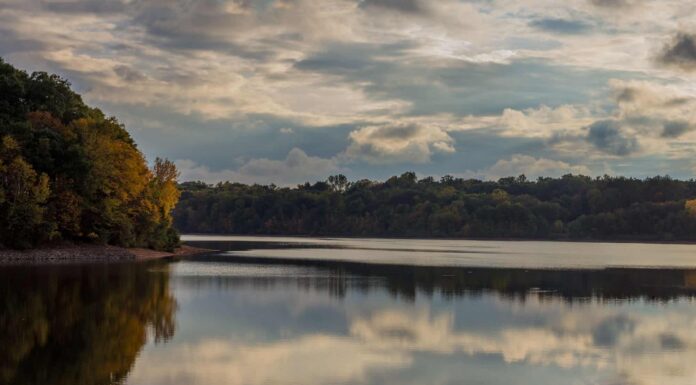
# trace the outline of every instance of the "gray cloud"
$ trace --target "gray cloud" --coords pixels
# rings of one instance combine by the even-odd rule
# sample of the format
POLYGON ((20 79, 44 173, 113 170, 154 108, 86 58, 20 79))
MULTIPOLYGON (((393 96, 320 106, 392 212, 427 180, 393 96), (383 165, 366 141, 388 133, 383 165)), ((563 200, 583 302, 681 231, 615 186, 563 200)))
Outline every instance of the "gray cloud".
POLYGON ((431 61, 404 60, 404 52, 413 47, 407 42, 388 44, 373 44, 369 43, 335 44, 296 63, 295 68, 312 73, 321 73, 340 76, 343 82, 360 87, 372 98, 379 100, 406 100, 413 106, 407 113, 420 116, 441 113, 448 113, 456 115, 485 114, 499 114, 506 108, 523 109, 537 107, 541 104, 558 105, 585 101, 590 94, 602 89, 610 78, 618 78, 626 76, 619 72, 596 70, 585 70, 557 65, 539 60, 517 60, 507 64, 489 62, 477 63, 457 60, 435 65, 431 61))
POLYGON ((599 7, 612 8, 625 8, 633 5, 638 1, 624 0, 590 0, 590 3, 594 5, 599 7))
POLYGON ((696 70, 696 35, 691 34, 679 33, 669 44, 665 46, 658 59, 662 63, 666 65, 678 67, 685 70, 696 70))
POLYGON ((616 90, 615 94, 615 98, 618 103, 631 103, 635 101, 641 95, 641 90, 635 87, 626 86, 616 90))
POLYGON ((124 12, 129 2, 122 0, 45 0, 41 2, 49 11, 72 14, 81 13, 108 14, 119 13, 124 12))
POLYGON ((430 161, 434 153, 455 153, 452 136, 438 126, 425 126, 417 124, 393 124, 395 125, 367 126, 354 131, 349 135, 351 142, 344 154, 348 160, 362 160, 371 163, 426 163, 430 161))
POLYGON ((420 0, 364 0, 360 2, 360 7, 371 8, 375 8, 387 10, 392 10, 405 13, 418 14, 426 12, 426 10, 420 0))
POLYGON ((582 20, 577 20, 557 18, 543 18, 530 21, 529 25, 534 28, 554 33, 569 34, 581 34, 589 32, 592 28, 592 25, 582 20))
POLYGON ((628 136, 622 131, 620 122, 609 119, 595 122, 587 128, 589 129, 586 140, 600 150, 609 154, 620 156, 628 155, 638 150, 639 146, 637 139, 632 136, 628 136))
MULTIPOLYGON (((28 70, 45 70, 67 76, 88 102, 122 118, 150 159, 157 155, 191 160, 212 170, 238 170, 250 159, 283 160, 294 147, 312 150, 311 155, 328 160, 354 154, 349 163, 363 178, 402 172, 405 163, 423 173, 461 172, 461 164, 478 171, 505 159, 521 160, 535 167, 564 166, 555 159, 577 167, 601 161, 617 162, 621 160, 604 154, 635 154, 640 140, 640 155, 659 157, 677 137, 684 144, 693 140, 695 123, 692 80, 660 78, 649 45, 676 21, 689 26, 680 12, 687 0, 654 5, 661 10, 652 22, 639 26, 628 8, 641 5, 642 0, 588 0, 579 10, 562 3, 437 0, 184 0, 0 0, 0 56, 28 70), (638 86, 612 94, 609 79, 638 79, 666 86, 646 93, 638 86), (515 132, 501 130, 492 122, 507 109, 522 112, 515 132), (590 159, 579 162, 571 155, 577 145, 602 151, 590 151, 590 159), (602 20, 613 10, 617 13, 610 32, 602 20), (550 111, 546 119, 526 110, 550 111), (510 157, 517 154, 533 155, 533 159, 510 157), (277 135, 290 126, 294 134, 277 135)), ((662 63, 692 69, 693 35, 682 35, 665 49, 662 63)), ((627 172, 645 172, 635 155, 627 172)), ((679 159, 689 171, 691 160, 679 159)), ((250 167, 277 163, 252 162, 250 167)))
POLYGON ((663 128, 662 137, 669 138, 675 138, 681 136, 686 133, 694 130, 694 126, 690 123, 686 121, 668 121, 664 123, 663 128))
POLYGON ((410 46, 403 44, 382 44, 362 43, 342 44, 338 43, 320 52, 318 52, 296 63, 295 68, 305 71, 314 71, 334 74, 357 78, 372 74, 380 74, 384 71, 388 71, 388 67, 392 65, 386 60, 376 60, 377 55, 386 58, 393 58, 402 54, 404 50, 410 46))
POLYGON ((594 329, 592 334, 593 340, 596 345, 606 347, 615 345, 619 338, 623 335, 632 333, 636 326, 636 322, 634 319, 630 318, 623 314, 619 314, 612 317, 608 317, 600 322, 594 329))
POLYGON ((412 125, 406 125, 388 126, 376 131, 372 137, 376 139, 387 139, 385 140, 395 139, 410 138, 415 136, 422 129, 416 125, 410 124, 412 125))
POLYGON ((673 351, 678 350, 683 350, 688 346, 686 342, 681 338, 675 334, 667 332, 660 335, 659 338, 661 347, 664 349, 673 351))
POLYGON ((669 139, 677 138, 692 131, 696 128, 696 115, 693 108, 696 104, 696 99, 687 93, 677 93, 672 89, 638 82, 628 83, 620 83, 614 82, 614 95, 618 108, 617 112, 620 119, 620 125, 633 128, 635 132, 639 132, 648 136, 656 136, 669 139))
POLYGON ((12 29, 1 25, 3 20, 0 17, 0 36, 2 36, 2 40, 0 42, 0 55, 4 56, 8 54, 15 53, 37 51, 42 51, 50 47, 38 38, 28 38, 20 36, 12 29))
POLYGON ((129 67, 124 65, 119 65, 114 68, 114 72, 122 79, 126 81, 130 82, 143 81, 147 77, 140 72, 129 67))

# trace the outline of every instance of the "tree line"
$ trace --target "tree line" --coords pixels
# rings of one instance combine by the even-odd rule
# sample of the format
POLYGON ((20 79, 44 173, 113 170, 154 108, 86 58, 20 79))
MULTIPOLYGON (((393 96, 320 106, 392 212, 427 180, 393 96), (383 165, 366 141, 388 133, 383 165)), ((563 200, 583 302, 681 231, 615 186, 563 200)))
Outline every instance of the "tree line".
POLYGON ((115 118, 105 116, 101 110, 85 105, 79 95, 71 90, 69 82, 56 75, 39 72, 30 74, 15 68, 0 58, 0 247, 27 248, 50 242, 63 241, 98 242, 124 246, 139 246, 169 250, 178 244, 178 235, 171 225, 171 212, 180 195, 176 185, 177 172, 173 163, 167 160, 156 159, 153 169, 149 169, 144 157, 122 124, 115 118))
POLYGON ((412 171, 381 182, 362 180, 350 182, 342 175, 333 176, 325 181, 281 188, 273 185, 249 185, 227 182, 210 185, 200 182, 180 183, 181 199, 173 214, 175 227, 182 232, 195 233, 338 236, 553 239, 642 240, 657 241, 696 240, 696 180, 683 181, 664 176, 642 179, 606 176, 594 178, 580 175, 565 175, 559 178, 544 177, 529 181, 524 175, 488 181, 445 176, 438 180, 428 177, 419 180, 412 171))

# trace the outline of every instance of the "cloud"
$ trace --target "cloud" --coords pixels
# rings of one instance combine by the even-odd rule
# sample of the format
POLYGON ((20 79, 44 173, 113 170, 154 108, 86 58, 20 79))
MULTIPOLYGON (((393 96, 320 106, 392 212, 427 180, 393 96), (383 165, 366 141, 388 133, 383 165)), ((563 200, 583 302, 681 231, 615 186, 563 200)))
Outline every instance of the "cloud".
MULTIPOLYGON (((195 339, 184 342, 173 341, 164 349, 144 349, 127 380, 140 384, 184 384, 213 382, 227 384, 305 383, 309 380, 315 384, 360 383, 385 383, 386 374, 395 375, 398 383, 423 383, 422 378, 436 379, 435 383, 455 383, 462 378, 452 365, 481 364, 466 357, 486 358, 485 378, 490 378, 491 367, 511 373, 520 373, 513 368, 523 365, 538 375, 560 368, 563 376, 570 372, 578 381, 636 385, 660 384, 683 385, 692 384, 696 371, 692 362, 696 357, 696 340, 692 332, 696 317, 684 304, 668 304, 659 312, 645 312, 631 305, 597 306, 594 302, 567 304, 531 295, 526 297, 523 305, 491 301, 491 310, 500 316, 497 321, 483 326, 475 322, 456 322, 458 314, 451 311, 436 311, 427 307, 385 308, 346 315, 347 333, 333 334, 313 330, 270 339, 267 331, 260 328, 250 334, 245 330, 224 330, 224 336, 214 339, 195 339), (414 370, 422 371, 423 377, 404 382, 402 376, 414 370), (436 366, 428 357, 438 358, 436 366)), ((538 376, 532 376, 525 383, 538 382, 538 376)), ((279 307, 276 302, 267 306, 279 307)))
POLYGON ((345 152, 345 156, 350 160, 362 160, 372 163, 393 163, 397 162, 416 163, 428 163, 434 153, 451 153, 455 151, 453 145, 454 141, 445 130, 437 126, 429 126, 418 124, 405 124, 401 123, 377 126, 367 126, 351 132, 349 136, 351 142, 345 152))
POLYGON ((114 67, 114 71, 119 77, 128 82, 145 81, 147 77, 138 71, 131 68, 125 65, 118 65, 114 67))
POLYGON ((19 36, 16 32, 9 28, 0 27, 0 34, 4 37, 4 42, 0 46, 0 55, 14 54, 28 52, 42 51, 48 48, 45 42, 42 42, 40 38, 25 36, 19 36))
MULTIPOLYGON (((534 157, 572 159, 571 152, 592 158, 615 157, 586 140, 586 128, 598 121, 617 120, 624 136, 636 138, 640 146, 633 156, 691 159, 691 153, 671 151, 669 147, 694 140, 693 79, 665 72, 664 65, 692 70, 693 34, 681 33, 663 49, 659 67, 651 51, 675 25, 687 32, 693 26, 689 0, 646 2, 638 0, 579 0, 571 3, 542 1, 376 0, 263 0, 188 1, 138 0, 4 0, 0 9, 0 53, 8 61, 26 69, 55 72, 69 78, 87 102, 123 119, 148 157, 162 156, 195 161, 195 167, 238 171, 235 157, 282 159, 292 147, 311 148, 324 159, 377 164, 391 163, 390 172, 415 163, 432 172, 453 172, 468 155, 455 153, 452 131, 470 129, 476 123, 504 153, 469 163, 475 168, 528 151, 507 144, 518 138, 532 138, 541 152, 534 157), (432 131, 404 139, 382 138, 353 127, 378 127, 414 124, 432 131), (652 85, 625 84, 641 90, 633 97, 615 97, 610 79, 640 79, 652 85), (272 151, 267 143, 258 143, 259 154, 250 154, 254 139, 278 134, 281 127, 293 127, 295 134, 277 136, 287 143, 272 151), (356 132, 355 138, 345 136, 351 130, 356 132), (282 121, 281 125, 260 122, 282 121)), ((359 177, 383 177, 387 169, 364 166, 359 177)), ((636 166, 625 169, 630 173, 643 173, 643 168, 636 166)))
POLYGON ((309 156, 301 149, 293 148, 284 160, 274 160, 262 158, 258 159, 252 159, 243 163, 240 167, 234 170, 224 170, 214 171, 205 166, 196 163, 190 160, 179 160, 175 162, 181 174, 181 181, 194 181, 198 180, 210 183, 225 181, 244 183, 291 185, 325 179, 329 175, 340 170, 335 160, 309 156))
POLYGON ((610 103, 604 106, 598 105, 563 105, 553 108, 543 105, 538 107, 521 110, 507 108, 497 117, 472 117, 465 119, 470 126, 484 127, 506 137, 537 138, 545 141, 549 148, 568 157, 577 157, 578 153, 583 151, 587 154, 582 159, 593 158, 612 157, 645 154, 665 153, 676 143, 675 139, 694 139, 692 133, 696 131, 696 94, 691 90, 655 82, 613 79, 608 82, 610 103))
POLYGON ((497 50, 478 54, 447 40, 428 47, 412 48, 412 44, 393 44, 389 45, 365 43, 332 46, 313 54, 298 62, 295 66, 298 70, 327 75, 360 88, 369 99, 376 100, 403 101, 408 107, 398 112, 416 116, 451 114, 460 116, 471 115, 487 115, 501 112, 506 108, 522 109, 536 107, 551 100, 553 105, 572 104, 587 100, 591 93, 602 87, 613 76, 608 72, 595 72, 591 74, 543 61, 518 58, 511 51, 497 50))
POLYGON ((662 138, 669 139, 682 137, 696 129, 696 94, 682 91, 673 87, 647 82, 638 82, 612 81, 611 85, 617 105, 615 116, 620 121, 622 126, 630 128, 636 133, 648 139, 662 138))
POLYGON ((113 14, 123 12, 130 2, 126 0, 111 0, 107 1, 97 0, 44 0, 43 3, 48 10, 59 13, 74 14, 84 13, 105 14, 113 14))
POLYGON ((425 9, 420 0, 363 0, 359 2, 361 7, 396 11, 413 14, 419 14, 425 12, 425 9))
POLYGON ((680 68, 684 70, 696 70, 696 35, 692 34, 680 33, 674 37, 670 43, 666 45, 658 58, 659 61, 663 64, 680 68))
POLYGON ((504 110, 502 114, 495 123, 495 127, 501 130, 501 134, 505 136, 515 136, 539 138, 548 138, 559 132, 563 132, 575 130, 591 122, 594 116, 587 107, 571 105, 563 105, 553 108, 542 105, 537 108, 531 108, 523 110, 518 110, 509 108, 504 110))
POLYGON ((601 7, 616 9, 626 8, 635 5, 639 0, 590 0, 590 3, 596 6, 601 7))
POLYGON ((637 139, 633 136, 624 132, 622 128, 621 123, 615 120, 601 120, 591 124, 588 128, 588 132, 586 140, 600 150, 612 155, 623 156, 631 154, 635 152, 639 149, 639 145, 637 139))
POLYGON ((536 158, 528 155, 516 154, 507 159, 501 159, 488 168, 474 172, 470 171, 463 174, 463 176, 471 178, 478 178, 488 180, 497 180, 504 177, 515 176, 523 174, 531 179, 535 179, 539 177, 558 177, 567 174, 591 175, 592 174, 589 168, 583 165, 573 165, 562 161, 543 158, 536 158))
POLYGON ((431 314, 426 311, 412 312, 389 310, 378 312, 369 317, 355 319, 351 325, 351 334, 368 344, 390 352, 426 352, 444 354, 459 352, 474 356, 483 355, 497 355, 506 363, 523 363, 534 366, 554 366, 567 369, 586 370, 595 374, 608 370, 615 378, 607 383, 649 384, 656 383, 689 384, 696 371, 690 363, 690 358, 696 356, 696 339, 689 333, 695 320, 693 314, 675 311, 653 316, 633 312, 583 307, 572 310, 567 308, 559 309, 553 304, 543 304, 532 298, 527 298, 539 306, 527 304, 522 312, 510 309, 516 317, 524 317, 526 312, 534 313, 534 319, 543 319, 538 326, 504 326, 491 330, 455 329, 453 315, 447 313, 431 314))
POLYGON ((668 121, 664 123, 664 127, 663 129, 662 136, 668 138, 675 138, 679 137, 688 132, 695 130, 696 128, 693 123, 688 122, 683 120, 681 121, 668 121))
POLYGON ((592 30, 592 25, 584 21, 558 18, 542 18, 530 21, 529 25, 532 27, 549 32, 565 34, 582 34, 592 30))
POLYGON ((265 344, 252 345, 242 342, 236 343, 224 340, 206 340, 165 350, 160 357, 147 355, 140 359, 148 369, 142 371, 138 367, 128 379, 134 383, 156 385, 173 384, 215 383, 233 385, 254 385, 288 383, 295 384, 306 383, 307 379, 316 384, 362 383, 371 370, 389 368, 396 369, 408 366, 411 361, 407 354, 401 353, 389 354, 366 345, 352 338, 317 334, 265 344), (159 365, 146 365, 153 360, 161 360, 159 365))

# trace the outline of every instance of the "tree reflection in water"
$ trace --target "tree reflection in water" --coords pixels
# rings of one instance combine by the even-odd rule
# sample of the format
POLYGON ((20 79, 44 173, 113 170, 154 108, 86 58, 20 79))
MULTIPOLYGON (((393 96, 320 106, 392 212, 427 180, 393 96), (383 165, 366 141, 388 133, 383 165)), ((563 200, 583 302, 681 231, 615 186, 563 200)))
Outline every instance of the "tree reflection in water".
POLYGON ((167 272, 150 273, 151 264, 104 264, 84 266, 38 266, 4 267, 0 270, 0 370, 0 384, 115 384, 123 382, 131 369, 138 354, 149 338, 156 342, 169 340, 174 334, 176 302, 169 289, 169 276, 167 272))
POLYGON ((342 297, 352 290, 367 292, 385 287, 393 297, 413 301, 418 294, 430 297, 436 293, 448 298, 496 293, 502 298, 523 301, 531 294, 540 298, 554 298, 569 302, 584 302, 590 300, 629 300, 642 299, 660 302, 696 297, 696 269, 617 268, 572 270, 568 269, 540 269, 414 266, 387 264, 369 264, 352 262, 307 260, 273 258, 236 257, 232 255, 210 255, 196 259, 202 263, 221 263, 228 266, 233 265, 294 266, 299 268, 316 269, 325 273, 316 278, 306 277, 269 277, 257 276, 251 277, 235 276, 233 280, 223 274, 217 278, 209 277, 205 281, 216 280, 219 285, 241 285, 252 284, 259 288, 295 283, 301 288, 312 288, 326 291, 336 297, 342 297))
POLYGON ((173 264, 12 267, 0 268, 0 385, 64 384, 205 385, 381 383, 460 383, 462 378, 472 378, 471 383, 504 384, 558 384, 571 377, 579 383, 634 384, 693 384, 696 340, 691 332, 696 324, 696 271, 679 269, 632 269, 564 270, 404 266, 322 261, 269 260, 218 254, 173 264), (174 336, 175 312, 181 324, 176 337, 159 349, 142 348, 151 342, 166 341, 174 336))

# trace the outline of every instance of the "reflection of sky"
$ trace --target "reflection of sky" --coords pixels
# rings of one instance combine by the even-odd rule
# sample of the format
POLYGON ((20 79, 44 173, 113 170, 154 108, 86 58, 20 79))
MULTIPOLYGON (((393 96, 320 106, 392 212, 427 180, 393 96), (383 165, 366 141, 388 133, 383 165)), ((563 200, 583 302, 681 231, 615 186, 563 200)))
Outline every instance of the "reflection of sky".
POLYGON ((372 285, 369 291, 359 291, 358 284, 347 287, 344 297, 332 296, 326 286, 310 284, 292 276, 301 272, 321 281, 321 273, 308 269, 290 268, 283 277, 278 266, 270 268, 272 278, 260 282, 239 273, 250 269, 245 267, 225 279, 196 274, 197 265, 205 272, 205 264, 184 262, 175 266, 173 285, 179 304, 177 334, 169 344, 145 347, 129 379, 130 384, 323 384, 357 383, 374 384, 650 384, 693 384, 696 376, 692 363, 696 357, 696 307, 690 300, 682 299, 669 302, 627 301, 595 301, 570 303, 554 298, 541 298, 531 294, 522 301, 510 301, 492 293, 451 298, 420 293, 412 302, 392 296, 386 288, 372 285))

